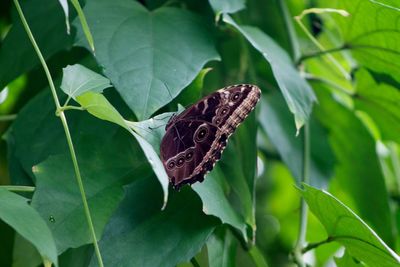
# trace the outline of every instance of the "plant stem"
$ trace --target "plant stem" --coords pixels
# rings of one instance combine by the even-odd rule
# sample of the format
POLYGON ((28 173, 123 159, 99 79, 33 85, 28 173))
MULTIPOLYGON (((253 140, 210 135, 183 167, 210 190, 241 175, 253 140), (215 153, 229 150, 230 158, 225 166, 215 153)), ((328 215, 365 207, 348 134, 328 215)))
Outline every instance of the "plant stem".
POLYGON ((335 240, 333 239, 335 238, 328 237, 328 238, 324 240, 319 242, 311 243, 304 247, 301 252, 304 254, 304 253, 308 252, 308 251, 316 248, 324 244, 329 243, 335 240))
POLYGON ((7 185, 3 185, 5 186, 0 186, 0 190, 2 188, 8 190, 8 191, 21 192, 33 192, 35 191, 35 187, 31 186, 21 186, 7 185))
POLYGON ((11 114, 7 115, 0 115, 0 122, 3 121, 8 121, 15 120, 17 118, 17 114, 11 114))
POLYGON ((82 199, 83 204, 86 217, 89 226, 93 241, 93 243, 99 266, 102 267, 104 266, 99 248, 97 242, 97 240, 92 220, 86 196, 76 155, 71 136, 66 118, 63 110, 60 110, 61 107, 54 84, 54 83, 47 65, 39 48, 35 40, 28 24, 26 20, 18 0, 13 0, 26 32, 38 56, 47 77, 52 94, 56 107, 56 113, 58 113, 60 117, 64 130, 68 144, 73 164, 77 181, 82 199))
POLYGON ((68 110, 78 110, 82 111, 86 109, 85 108, 78 106, 63 106, 59 108, 58 111, 58 112, 62 112, 68 110))
POLYGON ((299 45, 297 36, 292 22, 292 18, 289 12, 285 1, 283 0, 279 0, 278 3, 280 9, 283 16, 287 31, 288 31, 288 36, 292 47, 293 55, 294 60, 297 62, 300 57, 301 54, 300 49, 300 45, 299 45))
POLYGON ((305 77, 308 81, 312 81, 326 84, 327 85, 331 88, 342 93, 346 94, 350 96, 354 96, 355 92, 352 92, 329 80, 321 77, 315 76, 311 74, 306 73, 305 76, 305 77))
MULTIPOLYGON (((304 198, 302 198, 301 201, 300 213, 299 228, 297 240, 295 247, 293 251, 294 260, 299 267, 304 267, 306 266, 303 259, 303 255, 302 250, 306 243, 307 218, 308 209, 304 198)), ((301 180, 301 184, 305 183, 309 184, 310 179, 309 178, 310 152, 309 133, 309 122, 304 124, 303 145, 303 158, 302 167, 303 167, 301 180)))
POLYGON ((296 60, 296 65, 299 65, 304 61, 311 58, 322 56, 328 54, 334 53, 336 52, 340 52, 344 50, 350 49, 350 47, 346 44, 344 44, 340 46, 335 48, 323 50, 321 51, 317 51, 313 53, 306 54, 298 58, 297 62, 296 60))

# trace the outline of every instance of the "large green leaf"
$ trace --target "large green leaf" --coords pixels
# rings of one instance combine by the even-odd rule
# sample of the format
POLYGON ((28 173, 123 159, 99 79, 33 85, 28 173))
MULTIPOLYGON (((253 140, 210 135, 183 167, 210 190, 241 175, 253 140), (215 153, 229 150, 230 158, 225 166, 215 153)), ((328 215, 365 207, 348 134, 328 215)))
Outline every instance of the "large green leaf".
POLYGON ((329 129, 329 140, 337 161, 335 168, 335 176, 332 181, 337 184, 341 191, 345 193, 348 198, 350 207, 358 212, 363 219, 368 222, 383 240, 391 246, 394 242, 392 229, 393 225, 388 200, 388 195, 383 176, 379 164, 375 148, 375 142, 370 134, 354 113, 340 105, 332 99, 331 95, 321 89, 318 98, 321 104, 315 110, 318 118, 325 127, 329 129))
MULTIPOLYGON (((112 82, 124 100, 140 119, 148 118, 154 112, 172 100, 186 86, 193 80, 207 61, 219 58, 212 42, 213 38, 204 22, 190 12, 180 9, 164 7, 150 12, 137 2, 126 0, 120 0, 112 1, 102 0, 100 1, 88 1, 84 9, 86 15, 93 34, 96 48, 96 57, 98 61, 104 68, 105 74, 112 82)), ((79 38, 83 38, 80 32, 79 38)))
POLYGON ((327 192, 319 190, 305 184, 302 194, 310 209, 323 225, 328 233, 330 240, 338 242, 345 246, 348 252, 353 256, 371 266, 400 266, 400 257, 386 245, 378 235, 359 217, 355 213, 333 196, 327 192))
POLYGON ((365 0, 343 1, 322 1, 321 6, 343 9, 349 12, 350 16, 346 17, 335 15, 333 18, 341 30, 344 46, 348 47, 359 64, 378 72, 386 73, 398 81, 400 81, 400 33, 398 30, 398 22, 400 15, 398 9, 392 8, 385 5, 390 5, 394 7, 399 7, 397 1, 393 0, 386 1, 369 1, 365 0), (383 2, 384 6, 378 3, 383 2))
MULTIPOLYGON (((21 5, 32 32, 45 58, 47 58, 58 52, 71 46, 72 40, 71 36, 68 36, 66 32, 65 21, 62 8, 57 0, 48 1, 44 6, 42 0, 30 0, 21 2, 21 5)), ((2 43, 0 50, 0 91, 10 82, 25 72, 30 70, 39 64, 39 60, 18 16, 15 11, 13 19, 13 26, 2 43)))
POLYGON ((50 261, 58 267, 57 252, 54 240, 51 232, 45 222, 40 216, 36 210, 29 206, 27 202, 28 200, 23 197, 0 188, 0 219, 7 223, 13 228, 22 236, 34 245, 42 257, 43 261, 50 261))
POLYGON ((225 22, 231 25, 239 31, 251 44, 256 49, 257 49, 270 64, 275 78, 291 112, 294 114, 296 127, 298 130, 307 121, 311 113, 313 104, 316 100, 315 96, 311 88, 295 67, 287 52, 280 47, 277 43, 266 34, 259 29, 251 26, 244 26, 238 25, 228 14, 223 16, 225 22))
MULTIPOLYGON (((78 160, 89 205, 97 236, 100 238, 103 229, 109 218, 123 196, 122 185, 139 177, 149 175, 149 167, 138 145, 130 135, 117 127, 110 127, 106 133, 101 136, 90 134, 83 134, 82 139, 86 142, 80 142, 77 150, 78 160)), ((43 218, 49 221, 49 226, 55 236, 58 252, 62 252, 69 248, 77 247, 91 242, 91 237, 84 212, 81 197, 69 153, 50 157, 42 163, 34 167, 37 188, 31 204, 38 209, 43 218)), ((98 127, 98 131, 105 133, 102 128, 98 127)))
MULTIPOLYGON (((296 130, 293 124, 291 115, 280 94, 274 94, 263 97, 261 102, 260 123, 262 127, 267 134, 271 142, 277 150, 285 163, 291 171, 294 178, 298 181, 300 181, 302 171, 303 151, 303 132, 298 136, 295 135, 296 130)), ((327 182, 333 173, 333 154, 327 141, 327 134, 317 121, 312 119, 310 123, 311 156, 310 167, 310 177, 313 185, 322 185, 327 182)))
MULTIPOLYGON (((185 187, 179 192, 171 192, 171 196, 168 206, 163 212, 159 208, 162 202, 160 188, 155 182, 153 178, 141 178, 126 187, 124 199, 108 225, 103 237, 99 243, 105 266, 166 266, 174 266, 178 263, 188 261, 199 252, 218 222, 215 218, 203 214, 201 210, 201 203, 198 197, 189 187, 185 187)), ((96 261, 93 257, 90 266, 96 266, 96 261)))

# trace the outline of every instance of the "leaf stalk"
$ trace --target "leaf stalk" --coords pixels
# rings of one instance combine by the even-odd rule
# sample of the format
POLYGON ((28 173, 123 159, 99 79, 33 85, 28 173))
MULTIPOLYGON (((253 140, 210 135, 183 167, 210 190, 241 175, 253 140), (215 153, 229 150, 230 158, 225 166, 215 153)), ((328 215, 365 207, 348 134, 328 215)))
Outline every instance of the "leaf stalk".
MULTIPOLYGON (((292 253, 294 258, 294 262, 300 267, 305 267, 306 265, 303 259, 303 251, 302 253, 303 248, 306 244, 307 217, 308 212, 308 208, 303 197, 301 200, 300 212, 299 229, 298 234, 297 241, 292 253)), ((303 167, 301 180, 301 184, 305 183, 306 184, 310 183, 309 173, 310 159, 310 153, 309 122, 306 122, 303 129, 303 156, 302 167, 303 167)))

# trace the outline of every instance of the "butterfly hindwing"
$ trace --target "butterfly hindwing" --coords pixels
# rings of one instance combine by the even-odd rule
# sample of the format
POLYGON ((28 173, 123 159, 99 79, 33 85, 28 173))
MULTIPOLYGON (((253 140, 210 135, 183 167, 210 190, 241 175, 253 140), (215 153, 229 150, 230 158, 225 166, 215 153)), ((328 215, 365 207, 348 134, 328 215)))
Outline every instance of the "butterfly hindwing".
POLYGON ((166 127, 166 133, 161 144, 161 156, 163 163, 171 182, 176 189, 185 184, 203 180, 206 173, 212 169, 216 161, 220 160, 221 154, 225 147, 229 137, 255 106, 260 97, 260 91, 258 87, 251 85, 244 84, 240 85, 230 86, 219 90, 205 97, 178 115, 173 117, 168 123, 166 127))

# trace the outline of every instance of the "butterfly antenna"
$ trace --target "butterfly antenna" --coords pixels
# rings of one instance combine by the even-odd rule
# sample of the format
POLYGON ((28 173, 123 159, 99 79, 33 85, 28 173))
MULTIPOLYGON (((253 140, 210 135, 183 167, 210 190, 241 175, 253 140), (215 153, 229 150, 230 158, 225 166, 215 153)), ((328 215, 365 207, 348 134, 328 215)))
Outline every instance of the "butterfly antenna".
POLYGON ((148 129, 153 130, 154 130, 166 125, 167 124, 161 124, 155 127, 148 126, 148 129))

